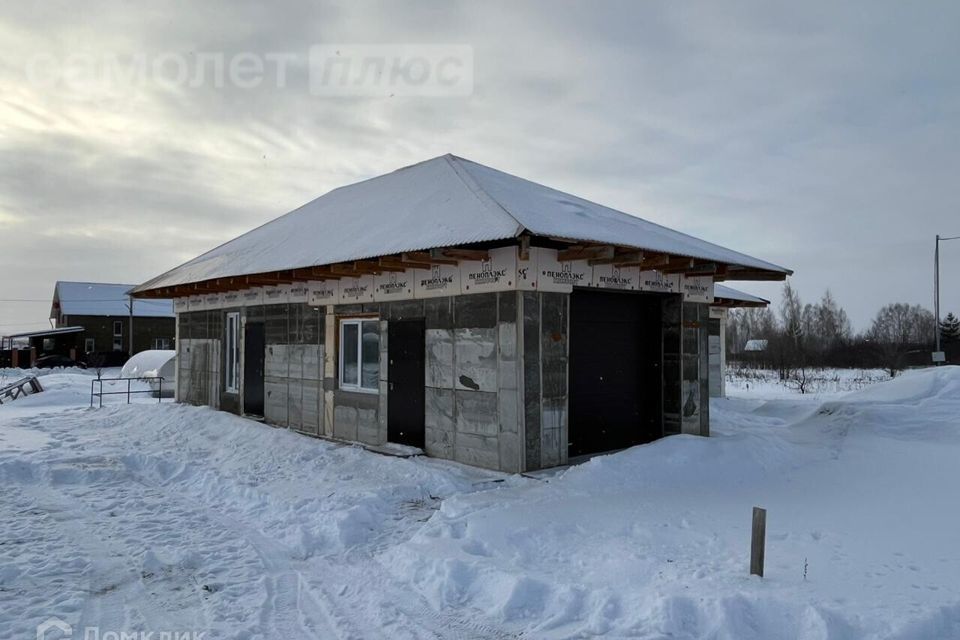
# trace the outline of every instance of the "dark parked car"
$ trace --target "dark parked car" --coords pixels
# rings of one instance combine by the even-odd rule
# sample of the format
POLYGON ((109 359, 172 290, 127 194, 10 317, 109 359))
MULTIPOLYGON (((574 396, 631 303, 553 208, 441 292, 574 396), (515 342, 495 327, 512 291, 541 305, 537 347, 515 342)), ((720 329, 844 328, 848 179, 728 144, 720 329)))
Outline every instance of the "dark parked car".
POLYGON ((93 368, 98 367, 122 367, 130 357, 125 351, 104 351, 102 352, 88 352, 81 356, 81 360, 89 367, 93 368))
POLYGON ((58 355, 51 355, 38 358, 34 363, 34 367, 42 369, 50 368, 69 367, 75 367, 86 368, 86 364, 74 360, 66 356, 58 355))

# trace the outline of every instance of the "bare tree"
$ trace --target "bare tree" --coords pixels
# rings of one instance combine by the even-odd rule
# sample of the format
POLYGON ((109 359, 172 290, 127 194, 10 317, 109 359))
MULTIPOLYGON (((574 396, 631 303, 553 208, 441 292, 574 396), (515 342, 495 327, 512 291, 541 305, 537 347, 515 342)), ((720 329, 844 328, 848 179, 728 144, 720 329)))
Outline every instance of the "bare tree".
POLYGON ((86 361, 88 368, 95 369, 98 379, 102 379, 102 373, 106 360, 106 358, 104 354, 97 352, 92 352, 86 355, 86 361))
POLYGON ((936 322, 932 312, 918 305, 911 305, 904 303, 892 303, 881 308, 874 319, 866 338, 872 342, 882 359, 883 365, 892 377, 906 366, 906 354, 912 349, 928 347, 936 322))

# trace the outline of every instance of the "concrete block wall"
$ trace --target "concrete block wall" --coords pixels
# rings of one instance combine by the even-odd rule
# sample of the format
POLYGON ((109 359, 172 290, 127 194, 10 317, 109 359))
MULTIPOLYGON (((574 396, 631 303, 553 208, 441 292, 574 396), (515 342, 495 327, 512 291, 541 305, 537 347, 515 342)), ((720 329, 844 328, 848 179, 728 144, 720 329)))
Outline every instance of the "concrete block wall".
MULTIPOLYGON (((243 322, 262 321, 266 325, 265 420, 311 434, 374 445, 386 444, 389 395, 388 330, 390 321, 423 318, 425 325, 425 448, 428 455, 512 473, 567 464, 568 420, 569 294, 534 292, 493 293, 409 301, 329 306, 319 310, 302 304, 274 305, 240 308, 243 322), (380 319, 380 357, 379 394, 350 392, 338 389, 336 358, 337 317, 376 316, 380 319)), ((664 433, 709 434, 709 306, 681 302, 680 296, 669 296, 663 302, 663 399, 664 433)), ((229 310, 181 314, 177 390, 179 400, 240 412, 240 397, 223 392, 223 317, 229 310)))
POLYGON ((322 311, 303 304, 292 303, 243 308, 243 322, 263 321, 265 333, 264 386, 264 418, 268 423, 293 429, 314 435, 320 435, 323 411, 322 375, 325 350, 323 342, 325 324, 322 311))
POLYGON ((215 339, 190 338, 180 340, 177 345, 178 358, 177 385, 176 397, 178 401, 195 405, 219 408, 221 371, 220 360, 220 341, 215 339))
POLYGON ((709 327, 709 385, 710 397, 725 397, 725 327, 727 310, 711 308, 710 312, 709 327))
POLYGON ((682 329, 683 311, 681 295, 665 296, 662 305, 662 356, 663 360, 662 373, 662 408, 663 436, 682 433, 683 416, 682 353, 682 329))
POLYGON ((705 304, 690 303, 684 302, 682 306, 682 336, 681 429, 681 433, 709 436, 709 306, 705 304))
MULTIPOLYGON (((520 470, 518 409, 519 405, 517 343, 517 292, 504 292, 381 304, 381 318, 386 321, 423 317, 425 324, 425 448, 429 455, 487 468, 514 472, 520 470)), ((381 366, 381 385, 388 385, 387 371, 381 366)), ((386 350, 383 330, 381 348, 386 350)))
POLYGON ((497 337, 497 364, 498 368, 496 412, 499 424, 498 444, 500 465, 499 470, 509 472, 523 472, 523 446, 520 413, 522 394, 520 390, 521 376, 519 350, 519 293, 500 294, 498 302, 497 337))
MULTIPOLYGON (((305 305, 266 305, 239 309, 244 327, 247 322, 265 322, 264 418, 268 423, 314 434, 373 445, 386 445, 389 395, 388 330, 391 321, 422 317, 425 324, 425 448, 430 455, 488 468, 519 472, 522 468, 518 341, 517 332, 518 292, 505 292, 409 301, 330 306, 318 311, 305 305), (380 377, 378 394, 339 390, 336 361, 336 318, 376 314, 380 319, 380 377)), ((240 394, 222 394, 223 317, 229 310, 181 314, 181 326, 189 336, 191 327, 203 325, 204 342, 199 357, 190 353, 181 359, 184 398, 191 402, 218 407, 221 395, 235 412, 240 413, 240 394), (205 373, 215 362, 216 370, 205 373), (214 327, 210 318, 219 319, 214 327)), ((196 350, 199 343, 186 337, 180 343, 186 349, 196 350)))
POLYGON ((521 297, 523 322, 521 333, 523 363, 522 378, 523 412, 523 470, 533 470, 566 464, 568 455, 568 382, 569 332, 569 311, 570 295, 561 293, 539 292, 522 292, 521 297))
POLYGON ((265 418, 268 422, 314 435, 321 435, 321 418, 323 414, 322 365, 325 346, 316 344, 267 344, 265 356, 265 418))
POLYGON ((176 397, 177 401, 220 409, 220 394, 222 387, 222 367, 221 350, 222 316, 217 312, 197 312, 190 314, 182 314, 179 319, 177 349, 177 382, 176 397))

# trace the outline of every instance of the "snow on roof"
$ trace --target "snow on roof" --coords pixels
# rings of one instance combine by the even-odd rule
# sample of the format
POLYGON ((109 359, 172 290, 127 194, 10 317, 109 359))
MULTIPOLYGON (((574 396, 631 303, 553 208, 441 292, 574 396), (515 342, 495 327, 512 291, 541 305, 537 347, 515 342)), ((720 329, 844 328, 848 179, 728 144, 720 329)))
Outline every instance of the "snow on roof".
POLYGON ((715 299, 731 300, 756 304, 765 306, 770 304, 770 301, 724 285, 717 283, 714 286, 714 293, 715 299))
POLYGON ((751 339, 746 341, 744 351, 753 352, 757 352, 766 351, 768 344, 768 340, 764 339, 751 339))
POLYGON ((537 235, 577 241, 604 243, 707 260, 788 274, 790 270, 693 237, 633 216, 449 154, 334 190, 135 288, 137 292, 218 278, 324 265, 413 251, 514 238, 525 230, 537 235))
MULTIPOLYGON (((136 285, 126 284, 98 283, 59 281, 55 285, 54 301, 60 303, 60 311, 63 315, 118 316, 128 316, 130 312, 128 306, 128 292, 136 285)), ((171 300, 156 299, 134 301, 134 317, 175 317, 171 300)), ((52 308, 50 317, 57 317, 56 310, 52 308)))
POLYGON ((72 326, 68 327, 64 327, 30 331, 3 336, 3 337, 8 339, 19 338, 30 338, 65 334, 82 332, 86 329, 81 326, 72 326))

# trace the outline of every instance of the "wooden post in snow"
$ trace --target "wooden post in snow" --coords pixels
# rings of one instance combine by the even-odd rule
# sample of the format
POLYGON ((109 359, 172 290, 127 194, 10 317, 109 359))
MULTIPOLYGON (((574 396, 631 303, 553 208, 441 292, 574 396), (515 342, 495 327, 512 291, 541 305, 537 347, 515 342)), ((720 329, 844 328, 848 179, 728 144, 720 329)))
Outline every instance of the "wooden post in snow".
POLYGON ((765 543, 766 515, 766 509, 758 507, 753 508, 752 528, 750 574, 763 577, 764 573, 765 543))

